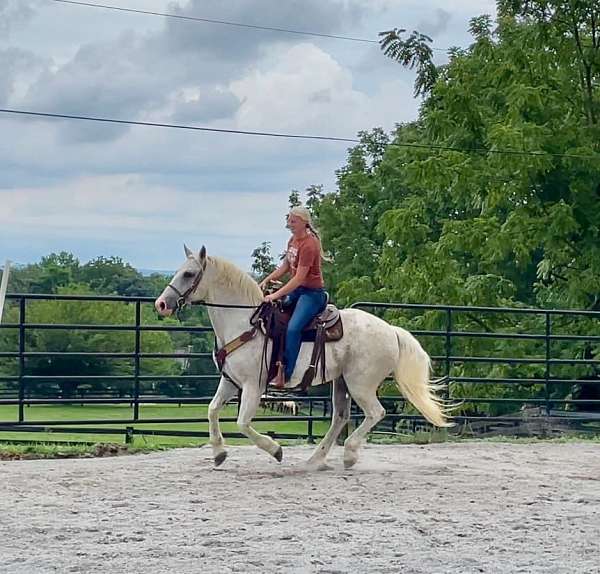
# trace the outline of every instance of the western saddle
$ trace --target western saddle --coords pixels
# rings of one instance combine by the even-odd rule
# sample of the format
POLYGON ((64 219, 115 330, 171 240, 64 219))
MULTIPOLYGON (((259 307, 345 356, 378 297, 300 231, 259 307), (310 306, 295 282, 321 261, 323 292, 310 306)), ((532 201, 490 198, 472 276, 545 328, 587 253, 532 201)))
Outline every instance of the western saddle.
MULTIPOLYGON (((304 392, 309 388, 317 373, 317 369, 320 365, 322 382, 326 383, 325 376, 325 343, 340 340, 343 336, 343 326, 339 310, 334 305, 327 303, 324 309, 302 331, 302 342, 314 342, 310 363, 302 378, 302 382, 297 389, 304 392)), ((268 373, 267 381, 282 377, 284 349, 288 323, 294 308, 285 308, 279 301, 275 303, 263 303, 255 312, 250 321, 253 327, 261 330, 268 338, 272 339, 272 350, 268 373)))

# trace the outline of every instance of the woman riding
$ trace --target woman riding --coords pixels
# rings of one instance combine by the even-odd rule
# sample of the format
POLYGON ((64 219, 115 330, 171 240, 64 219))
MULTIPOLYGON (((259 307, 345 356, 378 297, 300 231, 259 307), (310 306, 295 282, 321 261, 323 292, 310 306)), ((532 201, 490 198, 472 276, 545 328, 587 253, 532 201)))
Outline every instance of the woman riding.
POLYGON ((312 224, 310 211, 301 205, 291 209, 287 217, 287 226, 293 235, 288 242, 285 257, 281 265, 259 284, 264 291, 270 282, 280 279, 289 272, 290 278, 286 284, 273 293, 265 296, 265 302, 272 302, 283 299, 284 308, 295 306, 287 328, 283 369, 279 369, 279 373, 272 383, 276 388, 282 388, 290 381, 295 367, 301 344, 301 333, 305 326, 324 309, 327 299, 321 269, 321 259, 324 258, 319 235, 312 224))

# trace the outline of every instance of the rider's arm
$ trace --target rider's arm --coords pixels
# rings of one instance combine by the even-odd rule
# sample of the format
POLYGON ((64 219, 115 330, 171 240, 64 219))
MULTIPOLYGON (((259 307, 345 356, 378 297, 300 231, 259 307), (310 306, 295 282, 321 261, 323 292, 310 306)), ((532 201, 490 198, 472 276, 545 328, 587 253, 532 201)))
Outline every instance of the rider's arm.
POLYGON ((279 267, 269 274, 262 282, 267 282, 277 280, 284 276, 285 274, 289 272, 290 268, 289 262, 286 257, 279 267))
POLYGON ((310 267, 308 266, 298 266, 295 275, 282 287, 275 292, 271 296, 274 300, 279 299, 288 294, 298 287, 302 285, 308 274, 310 267))

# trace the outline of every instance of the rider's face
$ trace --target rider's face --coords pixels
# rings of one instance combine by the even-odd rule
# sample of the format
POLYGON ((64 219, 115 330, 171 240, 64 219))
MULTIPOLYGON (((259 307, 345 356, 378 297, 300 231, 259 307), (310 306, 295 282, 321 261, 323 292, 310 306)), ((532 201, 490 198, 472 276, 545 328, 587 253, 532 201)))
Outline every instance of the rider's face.
POLYGON ((293 234, 300 232, 306 229, 307 225, 306 221, 295 215, 292 214, 287 217, 287 226, 293 234))

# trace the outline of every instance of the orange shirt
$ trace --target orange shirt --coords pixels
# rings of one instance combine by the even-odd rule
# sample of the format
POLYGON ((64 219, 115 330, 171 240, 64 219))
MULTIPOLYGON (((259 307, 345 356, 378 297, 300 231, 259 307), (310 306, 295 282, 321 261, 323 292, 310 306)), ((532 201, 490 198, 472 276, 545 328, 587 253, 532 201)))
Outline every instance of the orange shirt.
POLYGON ((320 243, 316 236, 309 233, 305 238, 299 240, 293 237, 289 240, 286 253, 286 257, 290 265, 292 277, 296 274, 298 266, 309 267, 308 273, 301 286, 309 288, 324 288, 324 283, 321 270, 321 264, 320 243))

